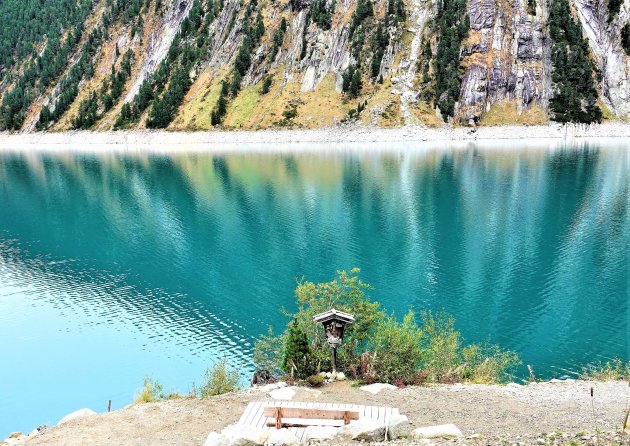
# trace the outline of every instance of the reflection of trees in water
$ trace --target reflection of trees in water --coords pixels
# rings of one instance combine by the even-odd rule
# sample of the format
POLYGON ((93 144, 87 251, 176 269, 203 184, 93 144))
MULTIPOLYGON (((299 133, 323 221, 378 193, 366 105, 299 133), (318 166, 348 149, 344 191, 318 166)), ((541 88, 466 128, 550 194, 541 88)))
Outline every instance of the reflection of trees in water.
POLYGON ((267 324, 281 324, 276 307, 292 305, 293 278, 305 275, 312 280, 327 280, 336 269, 361 266, 366 280, 377 287, 373 294, 388 308, 403 312, 407 307, 444 309, 456 315, 459 327, 471 341, 491 339, 525 352, 549 348, 540 358, 577 348, 585 356, 602 347, 602 340, 576 347, 580 334, 588 331, 618 339, 627 346, 628 257, 630 230, 628 211, 629 171, 625 153, 585 148, 575 150, 519 152, 475 150, 350 156, 314 155, 179 155, 171 157, 97 157, 5 156, 0 158, 0 196, 12 211, 0 214, 0 227, 45 253, 81 259, 98 269, 109 270, 114 265, 129 274, 128 281, 186 296, 192 308, 199 304, 229 323, 228 331, 250 335, 262 332, 267 324), (616 308, 613 319, 606 306, 616 308))

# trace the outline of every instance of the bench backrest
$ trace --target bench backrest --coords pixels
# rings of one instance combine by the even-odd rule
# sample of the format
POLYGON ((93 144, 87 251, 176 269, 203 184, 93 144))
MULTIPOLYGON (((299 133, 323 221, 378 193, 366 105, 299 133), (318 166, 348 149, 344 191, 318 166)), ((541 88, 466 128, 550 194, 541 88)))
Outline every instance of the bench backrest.
POLYGON ((347 419, 352 420, 359 420, 359 411, 348 411, 336 409, 320 408, 303 408, 293 407, 273 406, 264 408, 264 416, 270 418, 277 418, 278 416, 282 418, 294 418, 336 420, 343 420, 347 419))

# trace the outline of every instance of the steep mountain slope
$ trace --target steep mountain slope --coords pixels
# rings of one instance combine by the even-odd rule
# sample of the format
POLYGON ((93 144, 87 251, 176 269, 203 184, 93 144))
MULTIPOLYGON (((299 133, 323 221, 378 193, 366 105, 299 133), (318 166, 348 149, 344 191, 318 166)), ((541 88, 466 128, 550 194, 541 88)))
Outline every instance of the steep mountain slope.
POLYGON ((133 128, 205 129, 214 127, 251 129, 284 126, 319 127, 352 120, 384 126, 403 124, 437 126, 450 122, 456 125, 538 123, 549 121, 597 122, 602 119, 626 119, 630 113, 630 0, 402 0, 78 0, 69 3, 56 0, 6 0, 0 3, 0 129, 16 131, 133 128))

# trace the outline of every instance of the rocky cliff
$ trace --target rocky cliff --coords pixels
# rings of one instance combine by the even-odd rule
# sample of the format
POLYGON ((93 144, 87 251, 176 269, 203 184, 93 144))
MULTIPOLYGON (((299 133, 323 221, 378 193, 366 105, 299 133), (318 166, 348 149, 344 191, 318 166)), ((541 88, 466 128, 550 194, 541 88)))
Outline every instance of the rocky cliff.
MULTIPOLYGON (((565 0, 467 0, 459 14, 455 0, 243 0, 94 0, 80 27, 80 38, 68 48, 65 64, 44 82, 41 68, 54 51, 46 51, 49 34, 36 35, 30 55, 16 57, 0 66, 0 128, 20 131, 162 127, 178 129, 297 127, 319 127, 352 120, 384 126, 409 125, 441 126, 450 123, 460 125, 535 124, 555 119, 549 104, 558 90, 557 63, 549 27, 552 2, 565 0)), ((568 0, 571 17, 580 27, 593 66, 592 75, 597 91, 597 104, 606 119, 627 119, 630 114, 630 62, 623 36, 630 20, 630 0, 614 7, 602 0, 568 0)), ((61 43, 71 35, 70 28, 61 30, 61 43)), ((569 65, 574 51, 567 49, 569 65)))

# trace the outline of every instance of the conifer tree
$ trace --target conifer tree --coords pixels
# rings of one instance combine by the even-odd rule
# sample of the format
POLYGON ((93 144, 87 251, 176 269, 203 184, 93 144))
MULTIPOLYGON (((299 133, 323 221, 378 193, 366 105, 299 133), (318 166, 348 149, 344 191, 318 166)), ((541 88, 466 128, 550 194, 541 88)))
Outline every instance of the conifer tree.
POLYGON ((305 379, 313 372, 311 362, 311 353, 306 334, 299 326, 297 320, 294 320, 290 326, 288 335, 286 340, 283 360, 282 365, 282 369, 296 379, 305 379))

